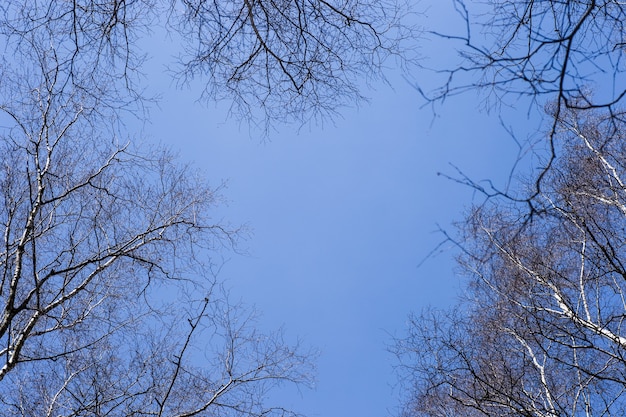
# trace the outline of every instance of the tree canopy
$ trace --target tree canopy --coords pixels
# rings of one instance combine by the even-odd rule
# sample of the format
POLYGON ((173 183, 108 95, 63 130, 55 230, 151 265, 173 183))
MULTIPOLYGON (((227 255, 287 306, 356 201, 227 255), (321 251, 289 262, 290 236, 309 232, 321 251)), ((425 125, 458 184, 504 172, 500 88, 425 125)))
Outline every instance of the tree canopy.
POLYGON ((431 310, 413 317, 408 336, 398 342, 397 350, 408 387, 405 416, 441 416, 460 415, 475 416, 620 416, 626 411, 626 372, 624 331, 626 276, 623 238, 626 222, 624 178, 626 174, 626 125, 602 113, 569 111, 560 117, 556 139, 561 155, 546 174, 542 191, 536 198, 538 210, 530 217, 525 203, 517 203, 505 197, 493 198, 474 208, 460 225, 462 239, 458 242, 462 252, 459 261, 467 281, 463 298, 455 309, 446 312, 431 310))
POLYGON ((623 321, 626 316, 624 254, 626 152, 624 106, 624 20, 626 6, 620 1, 540 1, 493 0, 480 5, 454 0, 455 7, 464 24, 448 32, 434 34, 459 46, 460 65, 440 69, 446 76, 441 87, 424 93, 434 103, 471 89, 516 110, 526 97, 546 115, 534 128, 545 145, 531 149, 535 159, 528 171, 516 172, 510 187, 504 190, 482 188, 477 181, 464 177, 460 181, 480 191, 485 199, 476 203, 458 225, 458 235, 446 235, 458 246, 463 292, 458 303, 449 310, 428 309, 412 315, 407 336, 397 340, 394 350, 399 359, 399 371, 405 386, 404 416, 622 416, 626 411, 626 347, 623 321))
POLYGON ((255 325, 254 313, 231 301, 216 275, 222 251, 235 249, 243 230, 212 215, 222 201, 220 184, 211 185, 196 170, 179 162, 169 150, 140 144, 126 128, 123 116, 128 112, 141 116, 147 99, 141 77, 144 55, 139 42, 160 24, 182 43, 174 77, 180 81, 201 80, 206 88, 199 95, 209 100, 229 98, 236 114, 247 119, 261 111, 261 121, 304 120, 332 115, 341 105, 360 98, 360 77, 380 77, 387 58, 401 57, 402 43, 412 31, 401 22, 405 5, 398 2, 352 1, 270 1, 248 0, 242 2, 89 0, 83 1, 8 1, 0 5, 0 36, 3 52, 0 64, 0 223, 3 239, 0 268, 0 414, 20 416, 142 416, 199 416, 206 415, 287 416, 297 414, 267 400, 271 390, 285 382, 307 387, 312 381, 311 352, 296 343, 287 343, 280 332, 260 332, 255 325))
POLYGON ((414 34, 414 29, 404 22, 410 8, 399 0, 373 1, 343 0, 337 3, 320 0, 275 1, 255 0, 232 1, 174 0, 98 0, 35 2, 11 0, 0 5, 0 34, 5 52, 1 72, 3 79, 11 79, 22 72, 14 69, 37 65, 43 74, 63 78, 63 91, 80 91, 81 100, 96 100, 100 105, 123 106, 142 98, 141 70, 145 57, 140 44, 156 27, 169 32, 179 45, 170 69, 175 79, 182 83, 197 79, 204 87, 198 96, 208 100, 229 100, 235 116, 269 125, 276 121, 306 122, 311 119, 331 117, 344 105, 358 101, 363 97, 358 85, 368 78, 384 77, 383 67, 390 58, 406 62, 412 60, 408 41, 414 34))

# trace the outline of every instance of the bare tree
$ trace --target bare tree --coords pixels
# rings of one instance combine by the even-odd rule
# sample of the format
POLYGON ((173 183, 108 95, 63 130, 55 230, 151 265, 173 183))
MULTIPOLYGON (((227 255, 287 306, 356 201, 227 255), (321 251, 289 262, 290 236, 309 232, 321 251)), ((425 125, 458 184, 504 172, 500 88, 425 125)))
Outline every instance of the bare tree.
POLYGON ((460 264, 468 279, 464 297, 453 311, 427 311, 412 318, 409 335, 395 346, 406 387, 405 416, 622 416, 626 411, 626 335, 622 324, 626 313, 624 254, 626 153, 623 102, 626 91, 623 84, 624 3, 616 1, 522 1, 496 0, 470 6, 468 2, 454 0, 454 4, 464 23, 458 32, 434 34, 458 44, 462 60, 458 67, 444 68, 443 86, 426 97, 435 101, 475 88, 515 107, 524 96, 548 110, 547 154, 538 155, 539 164, 514 190, 486 189, 467 177, 460 180, 486 194, 487 201, 472 210, 460 227, 460 264))
POLYGON ((140 77, 144 58, 139 42, 156 25, 163 25, 180 42, 179 81, 201 80, 205 99, 232 99, 234 113, 252 119, 259 108, 266 123, 284 119, 301 121, 331 115, 343 104, 362 98, 357 87, 363 77, 381 77, 383 65, 390 56, 406 62, 402 42, 412 35, 412 28, 403 25, 406 4, 396 1, 220 1, 88 0, 39 2, 10 0, 0 4, 0 154, 0 222, 3 242, 0 257, 0 414, 11 416, 199 416, 203 415, 288 416, 294 413, 266 402, 268 391, 282 383, 310 384, 310 354, 284 342, 280 333, 262 334, 255 329, 254 317, 230 302, 213 274, 213 260, 222 248, 233 247, 240 231, 210 217, 220 199, 219 187, 213 189, 191 168, 179 164, 167 150, 148 150, 132 142, 123 122, 126 112, 142 117, 146 99, 140 77))
MULTIPOLYGON (((333 116, 340 107, 362 99, 359 85, 364 79, 384 77, 383 68, 390 57, 403 64, 414 60, 410 45, 416 32, 406 18, 410 7, 401 0, 376 1, 346 0, 331 2, 323 0, 273 1, 257 0, 230 1, 172 0, 99 1, 95 0, 40 2, 10 0, 0 5, 0 35, 10 60, 33 60, 33 50, 51 48, 61 71, 72 75, 67 78, 76 88, 102 102, 117 106, 138 102, 144 92, 139 77, 144 57, 138 42, 155 27, 167 27, 180 45, 178 66, 171 69, 182 83, 197 79, 204 85, 201 95, 208 100, 232 100, 232 113, 253 122, 258 116, 261 122, 286 121, 306 122, 311 119, 333 116)), ((7 68, 1 76, 11 74, 7 68)))
POLYGON ((168 154, 139 152, 129 145, 119 146, 74 108, 74 118, 65 118, 70 110, 56 107, 54 96, 41 101, 40 92, 32 92, 33 105, 43 110, 39 116, 27 120, 15 115, 15 127, 3 135, 0 180, 3 191, 0 208, 4 244, 1 252, 0 319, 0 409, 3 415, 48 416, 111 415, 211 415, 218 406, 233 415, 267 415, 269 410, 262 401, 268 389, 283 382, 307 383, 310 379, 308 355, 282 342, 280 335, 258 335, 253 323, 219 291, 210 272, 211 252, 236 240, 238 231, 211 221, 210 210, 220 201, 218 190, 209 188, 191 169, 178 166, 168 154), (45 126, 32 123, 44 120, 45 126))
MULTIPOLYGON (((231 415, 243 416, 294 415, 265 401, 269 390, 283 383, 310 384, 311 378, 310 354, 283 341, 280 333, 261 334, 255 327, 254 316, 237 304, 231 304, 212 271, 221 249, 234 247, 241 230, 212 219, 212 212, 221 201, 220 187, 210 187, 198 172, 177 162, 170 152, 130 143, 119 115, 135 97, 118 95, 130 58, 120 67, 101 61, 117 57, 120 51, 106 37, 112 30, 95 23, 96 12, 109 13, 108 7, 130 7, 131 2, 90 3, 91 10, 74 2, 28 3, 21 10, 12 3, 5 5, 2 31, 14 56, 3 60, 0 88, 0 221, 3 243, 0 252, 0 414, 10 416, 174 416, 231 415)), ((116 35, 127 40, 129 31, 116 35)))
POLYGON ((398 343, 397 350, 403 364, 401 368, 409 384, 406 415, 446 416, 451 415, 520 416, 617 416, 626 413, 626 336, 624 329, 626 280, 624 234, 626 227, 626 164, 625 124, 610 114, 588 111, 567 111, 560 115, 555 144, 562 154, 545 175, 543 191, 536 197, 538 210, 529 218, 525 204, 517 204, 506 198, 491 199, 473 211, 461 227, 463 232, 461 263, 469 277, 466 295, 455 312, 427 312, 413 319, 409 336, 398 343))

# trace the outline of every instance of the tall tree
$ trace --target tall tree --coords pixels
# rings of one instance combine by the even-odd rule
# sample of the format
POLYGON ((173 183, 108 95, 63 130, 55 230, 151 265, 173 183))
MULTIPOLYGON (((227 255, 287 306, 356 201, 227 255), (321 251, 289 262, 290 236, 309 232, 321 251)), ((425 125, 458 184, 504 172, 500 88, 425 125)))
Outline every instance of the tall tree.
POLYGON ((140 34, 166 5, 173 13, 179 5, 134 1, 50 2, 4 2, 0 7, 0 36, 4 50, 0 67, 0 218, 3 245, 0 251, 0 415, 13 416, 203 416, 211 415, 284 416, 296 414, 266 401, 269 390, 283 383, 307 384, 311 382, 310 353, 283 340, 280 332, 263 334, 256 329, 253 313, 231 302, 214 274, 214 263, 223 248, 233 249, 241 230, 211 217, 221 201, 220 186, 211 187, 198 172, 178 162, 169 151, 132 142, 121 118, 123 111, 140 111, 143 100, 137 76, 141 58, 135 44, 140 34))
POLYGON ((459 242, 463 252, 460 261, 469 280, 464 300, 453 312, 429 311, 413 318, 409 336, 396 345, 409 386, 406 416, 484 415, 489 416, 618 416, 626 413, 626 334, 623 326, 626 315, 626 248, 623 237, 626 230, 626 122, 617 114, 579 110, 563 112, 558 120, 556 142, 561 155, 545 175, 543 190, 535 198, 536 210, 530 216, 525 203, 517 203, 504 197, 491 199, 473 210, 461 227, 463 239, 459 242))
POLYGON ((429 310, 412 317, 409 334, 396 345, 406 388, 405 416, 617 416, 626 413, 626 376, 624 320, 626 310, 624 256, 626 150, 625 137, 623 64, 625 7, 620 1, 569 1, 495 0, 479 4, 456 0, 452 1, 464 24, 455 32, 434 34, 458 45, 462 63, 442 70, 447 75, 441 88, 431 91, 427 99, 436 101, 464 91, 476 89, 514 108, 524 96, 547 110, 547 154, 539 154, 536 164, 518 185, 506 191, 487 190, 468 178, 462 181, 487 194, 486 202, 474 208, 460 226, 460 264, 468 281, 461 302, 451 311, 429 310))
POLYGON ((80 106, 80 93, 56 93, 64 79, 47 72, 37 87, 29 77, 24 94, 8 109, 1 138, 0 195, 0 221, 3 238, 0 261, 0 414, 21 416, 150 415, 174 416, 213 415, 218 407, 224 415, 269 415, 274 409, 263 402, 268 389, 283 382, 306 383, 310 381, 308 354, 283 342, 280 334, 260 335, 250 317, 236 305, 230 305, 212 273, 212 258, 237 240, 238 230, 212 220, 210 215, 220 200, 219 188, 209 187, 198 173, 178 163, 167 151, 145 151, 138 145, 122 143, 95 106, 91 109, 80 106))

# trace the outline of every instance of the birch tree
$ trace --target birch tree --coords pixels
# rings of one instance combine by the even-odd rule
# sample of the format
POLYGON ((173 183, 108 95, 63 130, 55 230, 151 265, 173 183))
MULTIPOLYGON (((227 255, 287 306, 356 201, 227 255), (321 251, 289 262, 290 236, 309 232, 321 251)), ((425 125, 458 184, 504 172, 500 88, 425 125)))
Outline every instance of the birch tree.
POLYGON ((132 76, 136 59, 132 48, 133 20, 143 18, 139 8, 150 4, 137 2, 27 2, 2 4, 0 35, 6 40, 0 73, 0 226, 3 232, 0 253, 0 414, 8 416, 216 416, 286 416, 296 414, 266 400, 271 390, 287 382, 305 386, 311 382, 311 355, 296 344, 285 343, 280 332, 259 332, 253 313, 230 300, 215 274, 222 251, 235 249, 241 230, 213 217, 222 200, 221 185, 210 186, 202 173, 180 163, 168 149, 143 145, 124 126, 123 112, 141 109, 132 76))
POLYGON ((626 413, 626 336, 624 329, 626 280, 624 234, 626 226, 626 164, 625 124, 620 115, 593 111, 568 111, 559 118, 557 142, 561 155, 546 174, 542 191, 535 199, 536 210, 530 215, 525 202, 517 203, 505 197, 491 199, 473 210, 461 227, 460 262, 468 278, 466 293, 455 311, 428 311, 412 318, 409 335, 396 345, 408 387, 406 416, 484 415, 489 416, 618 416, 626 413))

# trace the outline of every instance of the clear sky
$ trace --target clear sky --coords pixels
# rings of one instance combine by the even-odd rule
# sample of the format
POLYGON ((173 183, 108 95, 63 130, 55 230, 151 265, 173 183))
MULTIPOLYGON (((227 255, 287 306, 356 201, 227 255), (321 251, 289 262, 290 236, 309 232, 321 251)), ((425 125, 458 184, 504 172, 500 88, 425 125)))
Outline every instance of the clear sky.
MULTIPOLYGON (((214 184, 227 179, 225 194, 231 203, 216 215, 237 223, 248 223, 253 233, 241 246, 248 254, 230 254, 220 274, 237 298, 256 306, 262 314, 261 325, 271 329, 283 326, 289 338, 299 338, 320 351, 316 389, 299 393, 287 390, 280 395, 284 403, 311 417, 381 417, 392 415, 398 403, 393 370, 394 359, 386 350, 394 335, 402 336, 408 314, 429 305, 446 306, 458 295, 459 281, 455 276, 454 251, 449 250, 417 266, 444 237, 437 232, 438 224, 450 230, 452 221, 461 219, 464 211, 476 199, 471 190, 437 175, 440 170, 453 175, 452 162, 476 180, 490 178, 501 184, 516 156, 516 149, 499 124, 498 117, 479 112, 480 101, 471 93, 448 101, 435 118, 429 108, 420 109, 422 101, 417 91, 395 72, 390 72, 391 87, 381 84, 367 94, 371 103, 343 111, 343 118, 323 126, 281 127, 265 143, 246 127, 225 118, 228 102, 206 107, 194 102, 199 94, 193 90, 173 90, 155 58, 146 76, 155 91, 165 91, 159 108, 152 109, 151 123, 145 130, 150 140, 161 141, 180 151, 181 158, 200 167, 214 184)), ((451 4, 429 12, 429 25, 446 25, 454 19, 451 4)), ((421 53, 436 59, 439 51, 435 44, 424 42, 421 53)), ((519 119, 524 121, 526 109, 521 109, 519 119)), ((152 41, 156 46, 163 40, 153 36, 152 41)))

